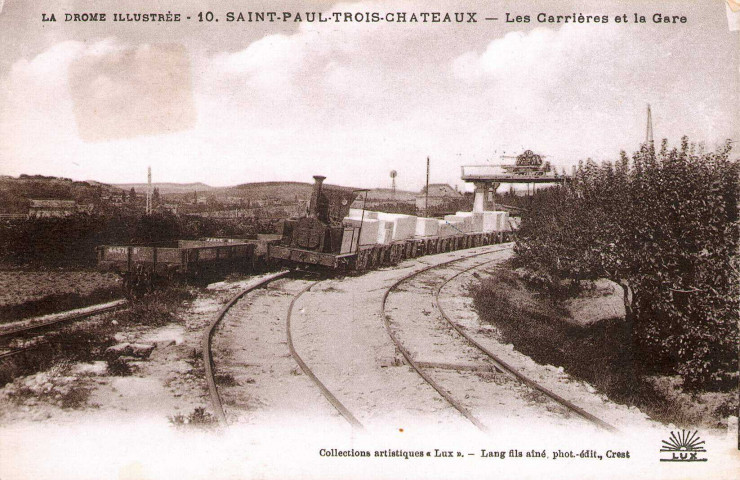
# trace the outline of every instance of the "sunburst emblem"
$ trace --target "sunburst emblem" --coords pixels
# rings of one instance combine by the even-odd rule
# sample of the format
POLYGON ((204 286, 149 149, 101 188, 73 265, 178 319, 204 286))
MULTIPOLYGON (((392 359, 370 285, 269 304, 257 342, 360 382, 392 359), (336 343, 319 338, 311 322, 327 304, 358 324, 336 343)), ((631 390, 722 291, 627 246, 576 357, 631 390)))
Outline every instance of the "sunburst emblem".
POLYGON ((670 439, 661 441, 663 445, 660 450, 662 452, 669 452, 672 454, 671 458, 661 458, 661 461, 686 461, 690 462, 699 461, 707 461, 706 457, 702 459, 698 458, 698 453, 706 451, 704 447, 705 442, 698 437, 698 431, 683 430, 676 432, 671 431, 670 439))

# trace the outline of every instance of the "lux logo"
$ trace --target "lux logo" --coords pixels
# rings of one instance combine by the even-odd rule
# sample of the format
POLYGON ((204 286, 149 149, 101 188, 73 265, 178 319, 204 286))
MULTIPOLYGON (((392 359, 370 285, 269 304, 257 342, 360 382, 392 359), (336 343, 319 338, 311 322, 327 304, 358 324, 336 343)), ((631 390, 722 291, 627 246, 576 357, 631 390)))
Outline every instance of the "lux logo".
POLYGON ((703 446, 705 442, 701 440, 696 431, 692 432, 684 430, 678 432, 671 432, 669 440, 662 440, 663 445, 659 451, 672 454, 671 458, 661 458, 660 462, 706 462, 707 458, 698 458, 698 453, 707 451, 703 446))

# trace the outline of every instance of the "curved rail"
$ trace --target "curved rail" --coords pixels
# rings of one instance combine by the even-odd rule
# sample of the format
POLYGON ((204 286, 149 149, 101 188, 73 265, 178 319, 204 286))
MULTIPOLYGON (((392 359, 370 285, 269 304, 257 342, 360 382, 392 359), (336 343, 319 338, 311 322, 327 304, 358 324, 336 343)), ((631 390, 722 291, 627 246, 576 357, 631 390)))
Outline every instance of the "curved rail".
POLYGON ((364 427, 355 417, 329 390, 316 376, 303 360, 297 352, 293 343, 291 331, 291 321, 293 309, 296 302, 302 295, 310 290, 310 289, 319 282, 317 281, 306 287, 293 298, 289 306, 286 322, 287 342, 291 354, 302 370, 318 387, 324 396, 341 415, 355 428, 363 431, 364 427))
POLYGON ((518 380, 531 388, 539 391, 563 406, 590 422, 601 428, 610 432, 617 433, 618 429, 584 410, 576 405, 519 372, 514 368, 481 344, 464 331, 457 323, 452 321, 439 302, 439 296, 442 289, 451 281, 464 273, 492 262, 493 260, 464 269, 447 279, 436 289, 435 293, 434 304, 440 312, 445 320, 463 337, 472 345, 486 355, 502 370, 513 376, 518 380))
POLYGON ((396 347, 402 354, 410 366, 448 402, 452 406, 479 429, 485 432, 489 429, 466 408, 458 402, 445 390, 427 374, 423 371, 421 366, 411 358, 410 352, 404 347, 393 331, 390 325, 390 319, 386 312, 387 299, 390 293, 402 283, 411 278, 432 269, 437 268, 461 261, 480 256, 498 252, 512 248, 511 246, 479 253, 429 266, 405 276, 398 280, 390 287, 385 292, 381 302, 380 313, 383 319, 386 330, 396 347))
POLYGON ((220 322, 231 307, 244 295, 273 281, 289 274, 289 271, 282 271, 262 278, 256 283, 249 286, 231 298, 218 313, 204 333, 202 340, 202 353, 205 370, 205 374, 208 385, 212 406, 221 425, 227 425, 226 417, 214 378, 214 368, 211 347, 211 342, 215 328, 220 322))

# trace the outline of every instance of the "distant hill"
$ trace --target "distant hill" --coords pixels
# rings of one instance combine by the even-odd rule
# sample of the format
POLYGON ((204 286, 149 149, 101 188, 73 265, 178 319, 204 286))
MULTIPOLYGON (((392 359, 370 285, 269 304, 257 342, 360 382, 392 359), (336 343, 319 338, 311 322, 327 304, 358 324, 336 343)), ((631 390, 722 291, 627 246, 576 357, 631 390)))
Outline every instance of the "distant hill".
MULTIPOLYGON (((0 176, 0 213, 27 213, 30 199, 51 199, 74 200, 81 204, 97 203, 101 198, 108 197, 113 193, 119 195, 123 191, 127 193, 132 187, 140 195, 147 191, 148 184, 144 183, 107 184, 95 181, 74 181, 67 178, 51 177, 36 175, 21 175, 20 177, 0 176)), ((214 187, 200 182, 194 183, 157 182, 152 184, 169 202, 190 201, 194 191, 198 197, 212 197, 217 200, 240 198, 247 200, 272 200, 283 202, 307 201, 311 195, 314 183, 277 181, 249 183, 226 187, 214 187)), ((397 190, 394 195, 390 188, 370 189, 368 193, 368 201, 393 202, 413 202, 416 193, 412 192, 397 190)), ((326 188, 348 190, 355 190, 351 187, 325 184, 326 188)))
MULTIPOLYGON (((190 183, 152 182, 152 188, 158 188, 161 195, 162 194, 179 193, 200 192, 213 191, 219 187, 213 187, 203 183, 190 183)), ((123 189, 127 191, 133 188, 138 192, 145 192, 149 184, 145 183, 131 183, 129 184, 114 184, 114 186, 123 189)))
POLYGON ((35 175, 22 175, 18 177, 0 176, 0 213, 27 213, 30 199, 47 199, 74 200, 80 204, 96 203, 103 197, 112 193, 120 193, 120 189, 110 185, 94 181, 76 181, 66 178, 35 175))
MULTIPOLYGON (((176 183, 152 183, 153 187, 158 188, 161 194, 173 200, 181 200, 186 198, 186 194, 196 192, 219 199, 228 197, 250 199, 271 199, 283 201, 305 201, 310 198, 314 183, 285 181, 275 181, 273 182, 256 182, 224 187, 214 187, 201 183, 180 184, 176 183)), ((417 193, 413 192, 397 190, 394 197, 391 189, 379 188, 368 191, 368 200, 381 201, 379 200, 413 202, 417 193)), ((146 190, 148 184, 140 184, 118 184, 114 186, 128 190, 133 187, 139 194, 146 190)), ((353 187, 325 184, 326 187, 353 190, 353 187)))
MULTIPOLYGON (((223 187, 210 191, 209 194, 219 197, 221 196, 240 197, 247 199, 272 199, 288 201, 304 201, 310 199, 313 188, 313 183, 297 182, 256 182, 254 183, 241 184, 233 187, 223 187)), ((330 184, 324 184, 325 187, 334 189, 353 190, 352 187, 341 186, 330 184)))

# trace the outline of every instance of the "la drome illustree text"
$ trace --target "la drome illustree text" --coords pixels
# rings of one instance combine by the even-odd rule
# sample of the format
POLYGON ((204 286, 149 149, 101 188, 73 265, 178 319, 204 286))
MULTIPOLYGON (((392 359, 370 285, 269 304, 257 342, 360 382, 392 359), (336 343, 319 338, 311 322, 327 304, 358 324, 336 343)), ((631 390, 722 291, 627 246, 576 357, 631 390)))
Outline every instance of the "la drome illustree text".
POLYGON ((466 24, 488 22, 496 22, 512 24, 543 23, 554 24, 589 24, 624 23, 685 24, 689 19, 683 15, 660 13, 643 14, 636 13, 613 15, 598 15, 578 13, 556 15, 543 12, 532 14, 524 14, 507 12, 500 16, 494 15, 484 15, 477 12, 416 12, 408 11, 380 12, 299 12, 255 11, 215 13, 211 11, 204 11, 193 14, 183 14, 179 12, 166 11, 162 12, 66 12, 59 13, 47 12, 41 14, 41 22, 132 22, 143 23, 200 22, 215 23, 220 21, 228 23, 241 22, 296 22, 319 23, 450 23, 466 24))

